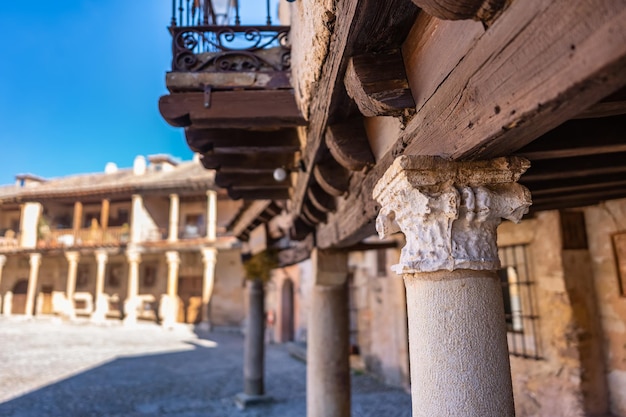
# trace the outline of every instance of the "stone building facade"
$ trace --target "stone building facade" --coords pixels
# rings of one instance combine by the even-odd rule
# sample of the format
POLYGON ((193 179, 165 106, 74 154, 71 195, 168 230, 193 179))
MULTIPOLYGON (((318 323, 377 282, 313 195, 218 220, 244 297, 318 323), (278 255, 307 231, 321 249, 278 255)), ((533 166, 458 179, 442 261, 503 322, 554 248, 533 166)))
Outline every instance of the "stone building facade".
POLYGON ((179 322, 239 326, 243 318, 243 270, 238 242, 224 232, 238 204, 226 199, 213 185, 214 174, 203 169, 197 161, 178 162, 165 154, 146 157, 138 156, 132 169, 120 169, 109 163, 104 173, 77 175, 46 180, 32 175, 18 175, 16 184, 0 187, 0 296, 3 315, 58 315, 69 318, 84 316, 100 322, 108 318, 118 318, 130 323, 140 320, 157 321, 169 327, 179 322))

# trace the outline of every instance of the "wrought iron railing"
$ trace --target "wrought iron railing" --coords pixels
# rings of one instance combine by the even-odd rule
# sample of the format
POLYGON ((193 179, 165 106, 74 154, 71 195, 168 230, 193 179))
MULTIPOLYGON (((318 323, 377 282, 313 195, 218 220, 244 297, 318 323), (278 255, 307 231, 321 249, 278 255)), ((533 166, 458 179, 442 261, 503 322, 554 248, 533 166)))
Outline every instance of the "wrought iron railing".
POLYGON ((172 16, 170 30, 172 37, 172 71, 198 72, 284 71, 290 69, 290 47, 288 39, 289 26, 273 25, 270 0, 266 0, 265 24, 257 26, 241 24, 240 7, 239 0, 172 0, 172 16))

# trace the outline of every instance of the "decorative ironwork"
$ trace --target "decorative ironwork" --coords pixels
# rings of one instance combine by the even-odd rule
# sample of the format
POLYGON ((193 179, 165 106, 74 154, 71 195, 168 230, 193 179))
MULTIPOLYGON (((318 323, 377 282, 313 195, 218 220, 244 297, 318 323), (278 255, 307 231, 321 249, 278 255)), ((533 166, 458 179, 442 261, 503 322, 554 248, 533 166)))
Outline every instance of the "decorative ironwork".
POLYGON ((288 39, 289 27, 283 26, 263 26, 259 27, 245 26, 199 26, 195 27, 170 27, 173 38, 173 53, 172 70, 197 72, 202 71, 284 71, 290 69, 290 47, 288 39))
POLYGON ((290 69, 290 48, 288 40, 289 26, 272 26, 272 7, 276 5, 274 0, 265 2, 265 25, 241 26, 240 0, 172 0, 172 16, 170 24, 170 30, 173 40, 173 52, 172 71, 198 72, 283 71, 290 69))

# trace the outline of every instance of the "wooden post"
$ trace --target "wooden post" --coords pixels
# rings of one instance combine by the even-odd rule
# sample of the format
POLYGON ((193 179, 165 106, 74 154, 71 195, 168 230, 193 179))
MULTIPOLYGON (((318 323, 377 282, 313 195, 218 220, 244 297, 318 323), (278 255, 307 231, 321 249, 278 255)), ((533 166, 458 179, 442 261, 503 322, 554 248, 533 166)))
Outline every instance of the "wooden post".
POLYGON ((81 201, 77 201, 74 205, 73 222, 74 245, 76 245, 82 223, 83 205, 81 201))

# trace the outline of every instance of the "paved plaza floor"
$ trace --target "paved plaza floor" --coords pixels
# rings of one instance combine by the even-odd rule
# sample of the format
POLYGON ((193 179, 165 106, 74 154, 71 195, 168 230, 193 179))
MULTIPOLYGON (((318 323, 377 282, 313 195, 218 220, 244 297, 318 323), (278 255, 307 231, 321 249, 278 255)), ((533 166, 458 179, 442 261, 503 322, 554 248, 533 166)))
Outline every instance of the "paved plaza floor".
MULTIPOLYGON (((239 333, 218 331, 196 334, 190 329, 166 330, 152 324, 140 324, 135 327, 125 327, 118 322, 96 325, 85 322, 66 323, 58 320, 41 318, 26 320, 16 317, 0 318, 0 417, 143 417, 147 416, 198 417, 245 417, 252 416, 305 417, 306 365, 291 357, 283 345, 268 345, 266 352, 266 392, 274 398, 273 403, 237 410, 232 399, 243 387, 242 367, 243 339, 239 333)), ((352 378, 352 416, 410 417, 410 396, 402 390, 388 387, 367 375, 355 374, 352 378)))

